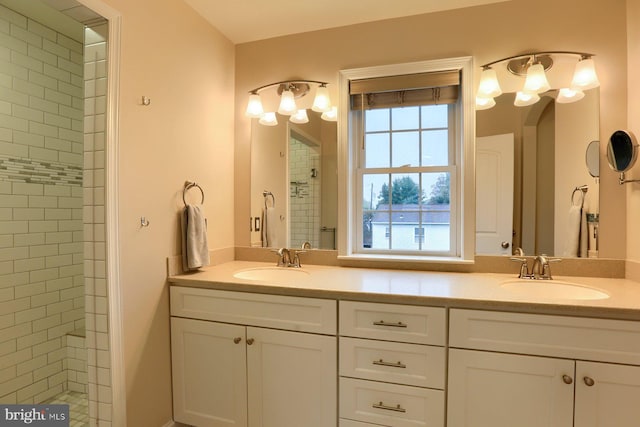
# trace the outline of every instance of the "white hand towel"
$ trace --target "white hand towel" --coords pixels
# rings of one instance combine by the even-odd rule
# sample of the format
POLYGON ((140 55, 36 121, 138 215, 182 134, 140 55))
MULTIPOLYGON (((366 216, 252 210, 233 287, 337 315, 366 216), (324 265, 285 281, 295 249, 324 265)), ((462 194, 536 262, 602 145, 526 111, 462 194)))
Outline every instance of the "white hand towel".
POLYGON ((183 268, 185 271, 194 270, 210 264, 209 252, 206 229, 207 227, 203 205, 187 205, 184 210, 181 217, 182 231, 182 248, 183 268))
POLYGON ((585 258, 588 256, 588 228, 587 223, 586 210, 582 208, 581 212, 580 235, 579 239, 580 243, 579 244, 580 247, 579 254, 580 257, 585 258))
POLYGON ((277 247, 278 243, 276 234, 277 224, 276 212, 274 207, 268 207, 263 210, 262 229, 262 247, 277 247))

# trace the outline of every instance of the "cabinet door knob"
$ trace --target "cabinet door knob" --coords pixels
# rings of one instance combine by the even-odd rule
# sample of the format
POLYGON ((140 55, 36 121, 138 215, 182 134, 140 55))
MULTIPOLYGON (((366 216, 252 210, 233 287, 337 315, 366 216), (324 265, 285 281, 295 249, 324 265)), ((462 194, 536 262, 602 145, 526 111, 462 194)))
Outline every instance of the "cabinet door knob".
POLYGON ((595 382, 591 377, 585 376, 583 379, 584 382, 586 386, 590 387, 594 386, 595 382))
POLYGON ((254 343, 254 339, 252 338, 247 339, 246 341, 248 345, 252 345, 254 343))
POLYGON ((237 344, 241 342, 241 337, 237 337, 233 339, 233 341, 236 345, 237 344))
POLYGON ((571 376, 565 374, 565 375, 562 376, 562 379, 565 384, 572 384, 573 380, 571 376))

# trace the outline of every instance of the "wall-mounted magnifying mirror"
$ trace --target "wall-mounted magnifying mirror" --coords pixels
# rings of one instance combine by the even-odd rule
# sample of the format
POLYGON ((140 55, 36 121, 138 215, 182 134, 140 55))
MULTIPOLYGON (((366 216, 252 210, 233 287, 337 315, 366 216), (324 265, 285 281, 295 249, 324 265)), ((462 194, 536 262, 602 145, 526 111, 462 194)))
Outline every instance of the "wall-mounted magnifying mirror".
POLYGON ((591 176, 595 178, 599 178, 599 141, 595 140, 589 143, 587 147, 586 154, 585 158, 588 171, 591 176))
POLYGON ((638 145, 633 135, 629 132, 622 130, 616 130, 610 138, 607 149, 607 158, 609 165, 614 171, 623 173, 629 170, 634 164, 637 158, 638 145))
POLYGON ((637 159, 638 151, 638 144, 634 135, 627 131, 621 130, 617 130, 610 137, 607 148, 607 159, 610 167, 615 171, 620 173, 619 183, 622 184, 629 182, 635 182, 639 180, 625 180, 624 173, 633 167, 637 159))

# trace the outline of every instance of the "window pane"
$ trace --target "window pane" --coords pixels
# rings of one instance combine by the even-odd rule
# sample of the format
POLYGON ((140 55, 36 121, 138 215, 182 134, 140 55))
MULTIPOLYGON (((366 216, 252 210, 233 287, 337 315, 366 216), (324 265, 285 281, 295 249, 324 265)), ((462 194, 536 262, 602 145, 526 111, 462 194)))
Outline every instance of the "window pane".
POLYGON ((403 107, 399 108, 392 108, 392 130, 401 130, 418 129, 419 125, 420 107, 403 107))
POLYGON ((422 214, 421 222, 425 230, 424 242, 422 246, 422 250, 433 251, 450 251, 450 191, 450 174, 446 173, 426 173, 422 175, 423 185, 426 190, 426 200, 422 214))
MULTIPOLYGON (((392 174, 391 193, 391 203, 393 206, 392 210, 413 209, 417 209, 418 204, 424 199, 424 191, 420 188, 419 181, 419 174, 392 174)), ((388 191, 385 192, 383 187, 383 196, 381 200, 386 203, 389 203, 388 191)))
POLYGON ((376 109, 365 111, 365 132, 386 131, 390 130, 389 117, 389 109, 376 109))
POLYGON ((419 166, 419 146, 420 144, 418 132, 396 132, 392 134, 392 167, 397 167, 406 165, 411 166, 419 166))
POLYGON ((389 211, 381 210, 377 210, 373 211, 363 211, 363 248, 382 249, 389 249, 390 234, 391 234, 389 221, 390 215, 389 211))
POLYGON ((392 249, 397 250, 417 250, 420 248, 420 244, 416 243, 415 234, 415 228, 419 225, 420 213, 417 209, 418 205, 404 205, 400 206, 394 205, 394 209, 399 207, 402 209, 392 211, 391 215, 392 221, 392 249))
POLYGON ((388 206, 383 207, 379 206, 382 203, 388 205, 388 201, 389 193, 388 189, 389 183, 389 174, 365 174, 363 177, 363 210, 374 210, 378 209, 387 210, 388 206))
POLYGON ((366 146, 365 165, 366 168, 383 167, 389 167, 390 163, 390 133, 377 133, 375 134, 367 134, 365 137, 365 148, 366 146))
POLYGON ((448 128, 448 105, 444 104, 442 105, 436 105, 422 106, 422 128, 448 128))
POLYGON ((449 165, 449 155, 448 130, 436 130, 434 131, 422 131, 422 166, 444 166, 449 165))

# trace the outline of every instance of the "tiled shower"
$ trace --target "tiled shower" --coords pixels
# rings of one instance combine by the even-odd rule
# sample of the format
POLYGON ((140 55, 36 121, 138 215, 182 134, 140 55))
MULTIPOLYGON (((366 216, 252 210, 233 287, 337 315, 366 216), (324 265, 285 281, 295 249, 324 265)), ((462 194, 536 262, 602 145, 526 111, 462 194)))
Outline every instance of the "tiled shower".
POLYGON ((0 5, 0 403, 39 403, 56 399, 66 401, 65 393, 72 393, 85 404, 75 406, 89 411, 82 419, 72 420, 72 425, 88 425, 89 414, 93 425, 109 425, 111 420, 106 275, 105 269, 104 170, 106 90, 106 42, 107 24, 103 21, 79 30, 84 43, 47 26, 47 22, 40 22, 0 5))

